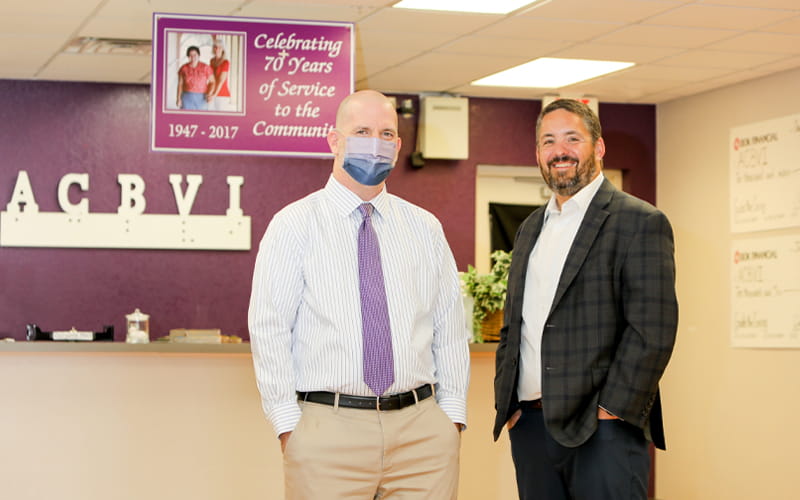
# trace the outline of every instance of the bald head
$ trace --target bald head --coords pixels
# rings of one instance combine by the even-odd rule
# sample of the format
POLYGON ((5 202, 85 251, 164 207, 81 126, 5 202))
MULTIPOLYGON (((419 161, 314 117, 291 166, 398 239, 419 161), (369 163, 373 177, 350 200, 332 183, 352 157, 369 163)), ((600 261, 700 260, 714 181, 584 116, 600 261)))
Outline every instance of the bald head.
POLYGON ((349 95, 341 102, 337 111, 336 120, 336 128, 341 130, 350 121, 355 117, 363 115, 366 110, 370 110, 391 113, 394 117, 394 122, 395 130, 397 127, 397 116, 395 108, 390 100, 386 96, 379 92, 372 90, 361 90, 349 95))

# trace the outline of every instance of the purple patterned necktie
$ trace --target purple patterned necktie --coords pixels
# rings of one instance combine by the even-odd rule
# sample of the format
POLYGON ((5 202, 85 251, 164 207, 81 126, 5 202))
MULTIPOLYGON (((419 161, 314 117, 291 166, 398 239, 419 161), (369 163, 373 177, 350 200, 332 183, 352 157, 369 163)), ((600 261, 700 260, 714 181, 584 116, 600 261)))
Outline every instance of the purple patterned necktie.
POLYGON ((363 348, 363 374, 365 383, 380 397, 394 381, 394 376, 391 332, 379 244, 371 219, 374 207, 367 202, 359 206, 363 219, 359 229, 358 243, 359 284, 361 301, 363 348))

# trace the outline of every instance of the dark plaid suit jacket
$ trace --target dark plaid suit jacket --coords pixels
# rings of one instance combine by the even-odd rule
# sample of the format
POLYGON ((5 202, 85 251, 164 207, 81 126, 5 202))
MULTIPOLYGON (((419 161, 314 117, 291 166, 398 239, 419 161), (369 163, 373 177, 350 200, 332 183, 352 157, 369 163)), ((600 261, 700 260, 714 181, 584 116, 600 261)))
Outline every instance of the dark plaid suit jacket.
MULTIPOLYGON (((552 437, 564 446, 575 447, 585 442, 597 429, 597 407, 602 407, 641 429, 661 449, 665 448, 658 383, 671 355, 676 335, 678 311, 675 289, 674 249, 672 228, 665 215, 649 204, 616 189, 605 179, 585 215, 565 263, 542 337, 542 375, 543 409, 546 426, 552 437)), ((542 228, 545 206, 528 216, 517 232, 510 271, 504 323, 496 357, 494 439, 498 438, 503 426, 518 407, 517 386, 523 292, 529 257, 542 228)))

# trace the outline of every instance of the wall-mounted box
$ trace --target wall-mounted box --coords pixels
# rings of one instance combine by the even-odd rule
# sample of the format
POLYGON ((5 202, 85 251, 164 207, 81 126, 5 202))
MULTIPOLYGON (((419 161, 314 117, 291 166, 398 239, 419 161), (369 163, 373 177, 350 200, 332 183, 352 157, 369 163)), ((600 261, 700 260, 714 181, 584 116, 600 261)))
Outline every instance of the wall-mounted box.
POLYGON ((440 96, 422 96, 420 100, 420 112, 418 132, 418 148, 425 159, 467 159, 469 155, 469 98, 440 96))

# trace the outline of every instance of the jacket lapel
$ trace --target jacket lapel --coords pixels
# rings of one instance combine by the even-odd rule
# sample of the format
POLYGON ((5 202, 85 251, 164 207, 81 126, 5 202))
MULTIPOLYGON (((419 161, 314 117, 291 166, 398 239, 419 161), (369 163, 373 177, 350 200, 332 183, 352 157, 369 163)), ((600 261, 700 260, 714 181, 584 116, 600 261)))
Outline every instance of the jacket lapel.
POLYGON ((615 189, 608 179, 604 179, 598 191, 590 203, 571 248, 564 265, 550 312, 554 311, 566 291, 578 273, 584 262, 589 251, 609 213, 606 209, 614 193, 615 189))

